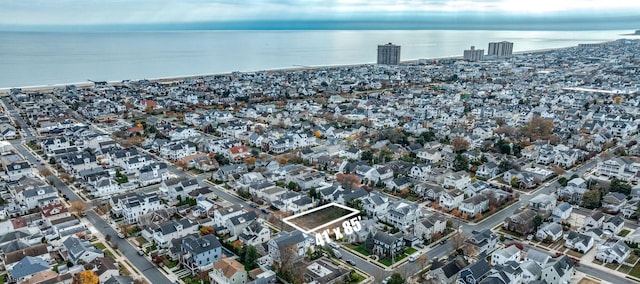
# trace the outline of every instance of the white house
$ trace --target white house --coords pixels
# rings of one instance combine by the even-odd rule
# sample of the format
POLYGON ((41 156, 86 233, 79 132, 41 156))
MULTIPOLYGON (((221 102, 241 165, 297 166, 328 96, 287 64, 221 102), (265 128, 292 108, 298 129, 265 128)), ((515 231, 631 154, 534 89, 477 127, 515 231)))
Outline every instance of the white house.
POLYGON ((505 248, 494 251, 491 255, 491 265, 493 266, 498 265, 502 265, 509 261, 519 262, 521 258, 521 251, 514 244, 505 248))
POLYGON ((548 237, 553 241, 555 241, 561 238, 562 238, 563 230, 562 225, 559 224, 554 222, 552 222, 541 225, 536 233, 536 237, 539 239, 543 240, 547 238, 548 237))
POLYGON ((629 246, 621 239, 617 239, 613 238, 608 240, 604 243, 597 246, 597 253, 595 258, 605 263, 621 263, 629 257, 631 250, 629 246))
POLYGON ((468 173, 464 171, 458 171, 460 172, 456 172, 449 174, 447 174, 444 178, 444 180, 442 186, 445 188, 451 188, 455 189, 462 190, 468 186, 471 182, 471 179, 468 173))
POLYGON ((452 210, 458 208, 464 199, 464 192, 458 189, 453 189, 455 190, 446 191, 442 193, 439 197, 439 204, 440 208, 448 210, 452 210))
POLYGON ((594 243, 594 239, 589 235, 584 234, 574 231, 570 231, 564 235, 565 242, 564 246, 571 249, 585 253, 589 251, 593 247, 594 243))

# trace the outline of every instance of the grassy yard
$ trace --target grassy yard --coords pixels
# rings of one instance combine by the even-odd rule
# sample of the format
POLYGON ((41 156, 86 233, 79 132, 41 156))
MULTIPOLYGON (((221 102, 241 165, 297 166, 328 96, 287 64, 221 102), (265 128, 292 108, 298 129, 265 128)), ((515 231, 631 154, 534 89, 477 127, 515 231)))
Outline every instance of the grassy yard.
MULTIPOLYGON (((399 255, 394 258, 395 262, 393 263, 397 263, 399 262, 410 255, 417 251, 415 248, 409 247, 411 248, 406 249, 405 252, 399 255)), ((385 258, 378 261, 382 264, 386 266, 390 266, 393 264, 390 258, 385 258)))
POLYGON ((102 242, 99 242, 92 244, 95 245, 93 246, 100 250, 104 250, 106 248, 106 244, 105 246, 102 242))
POLYGON ((567 254, 574 257, 578 258, 582 258, 584 255, 585 254, 581 253, 571 250, 567 250, 566 254, 567 254))
POLYGON ((105 255, 105 257, 108 257, 114 259, 116 258, 114 254, 113 254, 111 250, 105 249, 103 251, 105 255))
POLYGON ((640 278, 640 264, 636 264, 633 268, 629 273, 629 275, 633 276, 634 277, 640 278))
POLYGON ((632 269, 632 267, 630 266, 625 265, 621 265, 618 269, 618 271, 626 274, 630 274, 629 273, 632 269))
POLYGON ((631 252, 630 256, 624 261, 630 264, 635 265, 635 264, 637 261, 639 257, 632 251, 632 254, 631 252))
POLYGON ((131 272, 125 267, 120 263, 118 263, 119 268, 121 275, 131 275, 131 272))
POLYGON ((624 229, 617 235, 621 237, 626 237, 630 232, 630 230, 624 229))
POLYGON ((615 263, 609 263, 604 266, 610 269, 615 270, 618 268, 619 264, 615 263))
POLYGON ((354 250, 366 256, 368 256, 371 254, 366 251, 365 246, 363 243, 362 245, 355 247, 353 247, 354 250))

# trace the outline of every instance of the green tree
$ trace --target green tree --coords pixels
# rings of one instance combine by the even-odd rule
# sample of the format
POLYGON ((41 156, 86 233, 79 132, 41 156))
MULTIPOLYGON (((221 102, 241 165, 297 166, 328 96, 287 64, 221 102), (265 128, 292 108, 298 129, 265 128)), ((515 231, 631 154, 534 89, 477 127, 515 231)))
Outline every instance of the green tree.
POLYGON ((520 181, 517 177, 513 177, 510 181, 510 185, 513 187, 518 187, 520 182, 520 181))
POLYGON ((244 245, 240 253, 242 263, 246 264, 245 265, 245 270, 250 270, 258 267, 257 262, 258 257, 259 259, 259 255, 255 246, 249 245, 244 245))
POLYGON ((363 151, 361 154, 361 159, 367 161, 371 161, 373 158, 373 153, 370 151, 363 151))
POLYGON ((593 190, 589 190, 584 193, 583 196, 582 202, 582 206, 589 209, 592 209, 600 207, 601 195, 601 194, 600 190, 594 189, 593 190))
POLYGON ((539 226, 542 224, 543 220, 542 216, 538 214, 533 218, 533 222, 535 226, 535 231, 537 231, 539 226))
POLYGON ((398 273, 396 272, 392 274, 391 277, 387 283, 390 284, 403 284, 405 283, 405 279, 398 273))
POLYGON ((614 178, 611 182, 610 189, 611 192, 618 192, 622 193, 626 195, 630 195, 632 187, 629 184, 622 180, 614 178))
POLYGON ((455 158, 453 163, 453 167, 455 171, 467 171, 469 166, 468 159, 464 156, 460 154, 457 154, 455 158))
POLYGON ((568 179, 564 177, 560 177, 558 180, 558 182, 561 186, 566 187, 568 183, 568 179))

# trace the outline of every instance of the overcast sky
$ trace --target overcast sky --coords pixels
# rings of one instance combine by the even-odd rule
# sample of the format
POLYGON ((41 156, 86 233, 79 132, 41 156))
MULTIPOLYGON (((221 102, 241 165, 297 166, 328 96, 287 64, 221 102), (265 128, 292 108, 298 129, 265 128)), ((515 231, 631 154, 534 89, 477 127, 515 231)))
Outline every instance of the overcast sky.
POLYGON ((463 14, 471 14, 477 17, 509 16, 514 17, 560 17, 568 15, 578 15, 584 18, 599 16, 614 17, 618 15, 625 16, 640 16, 640 0, 401 0, 389 1, 375 0, 179 0, 0 0, 0 26, 33 25, 104 25, 208 22, 241 21, 284 20, 413 20, 435 16, 458 17, 463 14))

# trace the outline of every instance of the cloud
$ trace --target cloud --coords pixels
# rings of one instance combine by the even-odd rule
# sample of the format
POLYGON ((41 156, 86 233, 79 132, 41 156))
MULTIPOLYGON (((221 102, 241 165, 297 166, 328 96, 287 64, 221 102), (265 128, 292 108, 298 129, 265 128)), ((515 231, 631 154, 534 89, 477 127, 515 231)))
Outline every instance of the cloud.
POLYGON ((207 22, 259 20, 287 20, 376 19, 407 16, 418 17, 441 13, 512 14, 541 15, 552 13, 616 13, 621 11, 636 12, 640 11, 640 1, 630 0, 605 1, 599 0, 539 0, 533 1, 511 0, 348 0, 181 0, 21 0, 0 0, 0 25, 96 25, 207 22))

